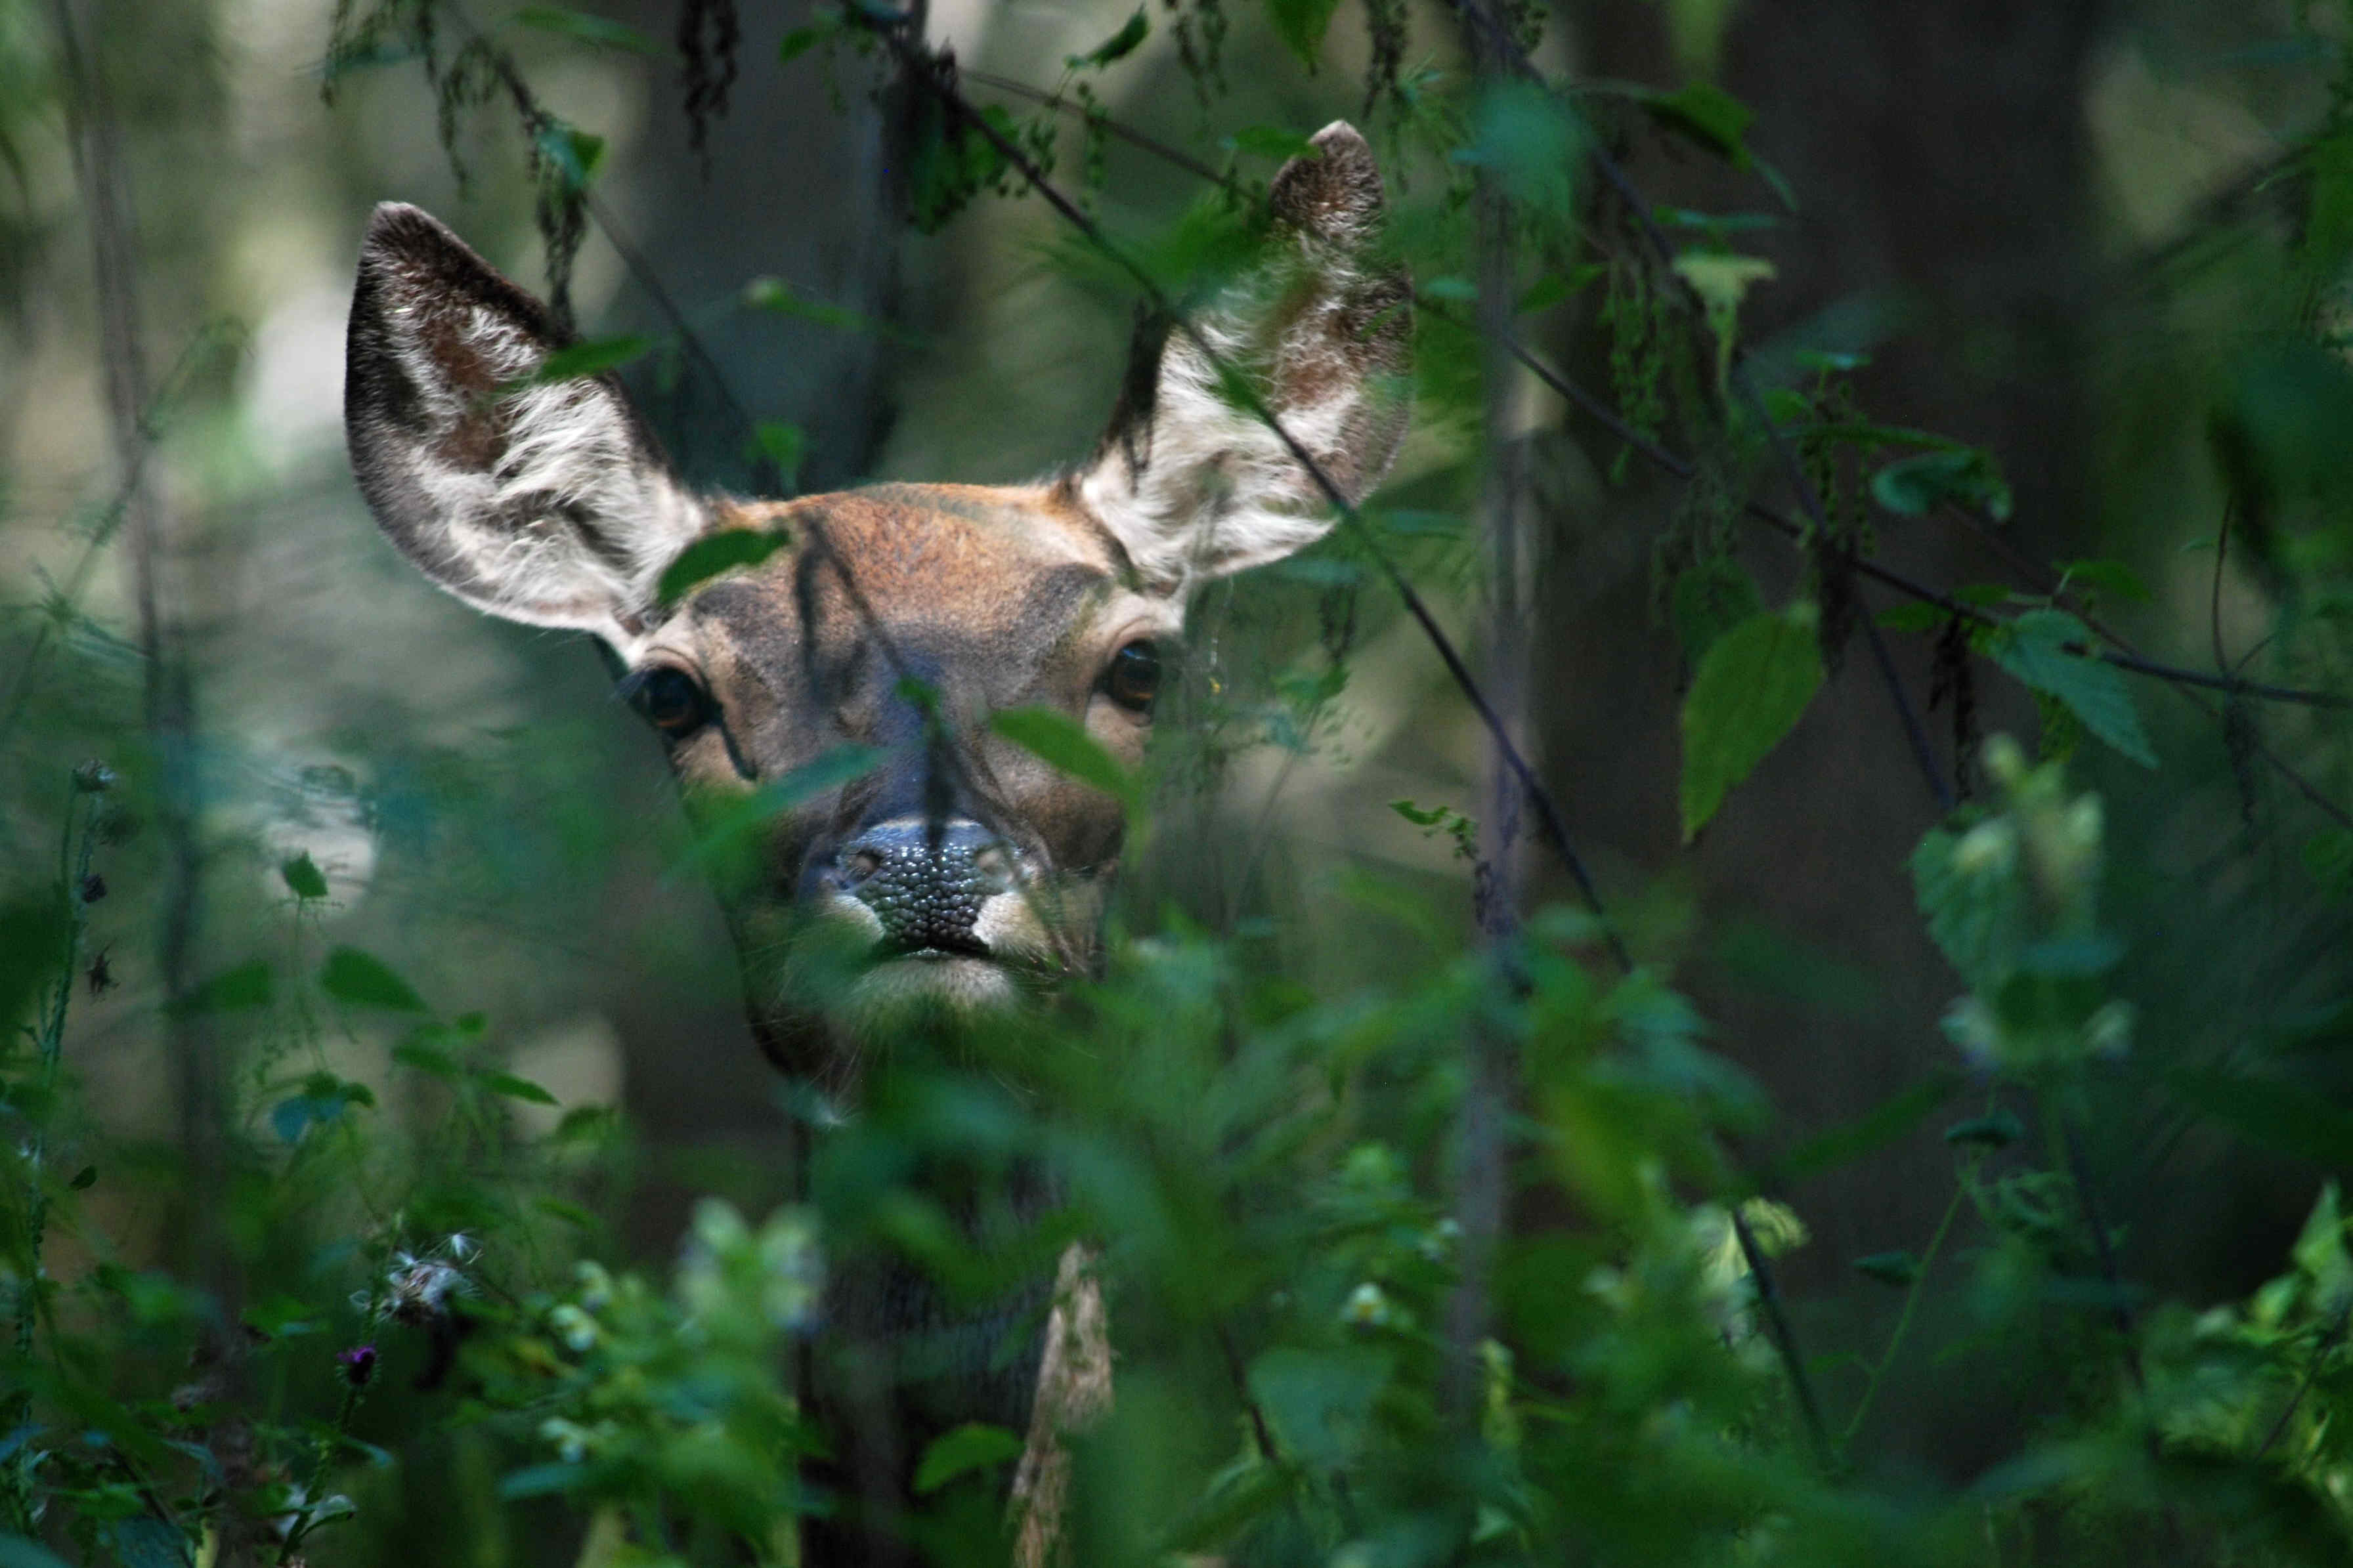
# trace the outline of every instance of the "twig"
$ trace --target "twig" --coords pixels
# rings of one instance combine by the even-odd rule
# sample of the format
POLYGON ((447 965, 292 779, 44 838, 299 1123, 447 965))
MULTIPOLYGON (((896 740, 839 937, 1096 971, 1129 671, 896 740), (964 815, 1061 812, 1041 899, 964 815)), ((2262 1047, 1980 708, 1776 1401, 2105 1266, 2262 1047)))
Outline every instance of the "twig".
POLYGON ((1841 1464, 1866 1420, 1887 1371, 1893 1364, 1907 1335, 1930 1271, 1968 1191, 1958 1182, 1909 1284, 1899 1316, 1881 1356, 1870 1368, 1864 1390, 1837 1442, 1841 1464))
MULTIPOLYGON (((1404 603, 1484 726, 1504 766, 1517 780, 1536 813, 1540 832, 1561 858, 1585 902, 1600 922, 1605 944, 1620 969, 1630 973, 1633 963, 1567 831, 1557 804, 1530 767, 1459 651, 1353 502, 1279 418, 1240 379, 1228 374, 1226 384, 1245 395, 1247 410, 1270 430, 1318 488, 1404 603)), ((1032 159, 938 75, 937 62, 912 47, 890 19, 852 13, 853 19, 877 32, 908 71, 966 127, 982 136, 1035 192, 1099 252, 1128 276, 1150 303, 1221 374, 1229 370, 1225 359, 1148 274, 1046 177, 1032 159)))
POLYGON ((1794 1330, 1787 1315, 1768 1258, 1748 1224, 1738 1199, 1729 1204, 1732 1227, 1746 1265, 1756 1286, 1757 1302, 1781 1359, 1819 1466, 1826 1474, 1832 1469, 1835 1457, 1794 1330))

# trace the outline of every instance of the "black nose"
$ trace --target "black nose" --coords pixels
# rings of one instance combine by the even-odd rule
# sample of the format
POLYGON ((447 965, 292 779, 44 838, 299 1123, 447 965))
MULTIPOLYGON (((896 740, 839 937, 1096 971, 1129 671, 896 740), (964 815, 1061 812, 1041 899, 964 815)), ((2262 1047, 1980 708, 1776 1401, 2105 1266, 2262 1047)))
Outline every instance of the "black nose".
POLYGON ((835 879, 841 889, 866 904, 881 922, 886 944, 901 951, 985 953, 988 949, 975 929, 983 905, 989 898, 1012 889, 1015 881, 1011 853, 991 831, 966 818, 950 818, 936 824, 914 817, 899 819, 867 829, 839 852, 835 879))

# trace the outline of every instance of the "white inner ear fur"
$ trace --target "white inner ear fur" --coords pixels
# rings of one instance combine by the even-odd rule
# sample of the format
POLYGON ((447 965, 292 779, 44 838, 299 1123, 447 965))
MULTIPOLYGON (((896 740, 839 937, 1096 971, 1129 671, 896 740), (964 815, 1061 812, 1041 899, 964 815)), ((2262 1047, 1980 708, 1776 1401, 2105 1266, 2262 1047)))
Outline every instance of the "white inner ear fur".
MULTIPOLYGON (((1079 482, 1080 498, 1120 540, 1145 581, 1176 587, 1282 559, 1316 542, 1334 525, 1324 491, 1268 423, 1228 401, 1211 357, 1178 328, 1163 352, 1151 419, 1138 435, 1137 462, 1116 439, 1079 482)), ((1302 448, 1317 457, 1341 448, 1349 419, 1366 395, 1361 378, 1341 376, 1325 397, 1275 408, 1276 417, 1302 448)), ((1327 296, 1300 316, 1277 351, 1278 359, 1318 352, 1338 302, 1327 296)), ((1249 346, 1230 317, 1205 318, 1195 327, 1219 361, 1237 365, 1249 346)))
MULTIPOLYGON (((490 591, 485 609, 522 622, 588 629, 622 649, 638 640, 627 627, 650 605, 659 573, 706 525, 704 507, 643 452, 630 415, 607 384, 584 378, 526 387, 504 399, 499 413, 504 437, 490 468, 453 460, 450 446, 470 415, 469 394, 450 383, 417 334, 398 333, 395 350, 425 405, 430 435, 416 453, 415 477, 443 522, 447 547, 490 591)), ((520 381, 539 368, 544 353, 529 336, 491 309, 477 305, 467 308, 461 339, 499 382, 520 381)))

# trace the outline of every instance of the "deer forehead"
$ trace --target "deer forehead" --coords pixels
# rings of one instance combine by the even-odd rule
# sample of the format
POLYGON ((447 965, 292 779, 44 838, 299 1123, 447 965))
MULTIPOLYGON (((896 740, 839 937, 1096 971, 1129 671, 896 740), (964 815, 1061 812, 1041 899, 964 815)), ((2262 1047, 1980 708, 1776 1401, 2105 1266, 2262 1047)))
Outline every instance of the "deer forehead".
POLYGON ((732 574, 702 589, 644 640, 638 661, 686 659, 717 685, 759 688, 766 704, 789 712, 814 701, 837 709, 886 694, 903 675, 932 684, 960 707, 1079 698, 1092 682, 1100 660, 1125 640, 1174 633, 1181 617, 1176 598, 1143 588, 1113 537, 1060 488, 892 485, 781 503, 734 506, 720 513, 715 527, 776 529, 792 542, 754 570, 732 574))

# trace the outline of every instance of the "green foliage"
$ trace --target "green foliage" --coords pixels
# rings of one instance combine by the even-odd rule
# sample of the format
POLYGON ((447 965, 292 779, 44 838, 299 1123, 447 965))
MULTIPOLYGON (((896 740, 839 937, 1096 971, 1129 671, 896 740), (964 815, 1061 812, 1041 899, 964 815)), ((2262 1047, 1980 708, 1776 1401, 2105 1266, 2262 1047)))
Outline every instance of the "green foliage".
POLYGON ((1689 841, 1712 819, 1726 796, 1781 742, 1808 710, 1824 678, 1811 605, 1802 601, 1781 612, 1757 612, 1709 642, 1700 658, 1681 713, 1683 751, 1681 793, 1682 832, 1689 841))

